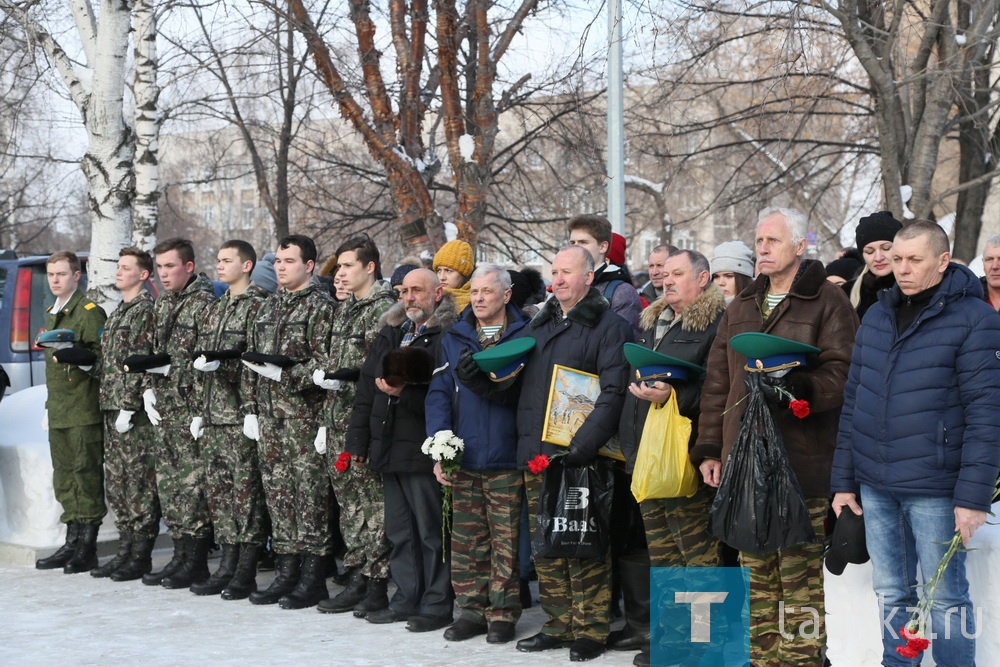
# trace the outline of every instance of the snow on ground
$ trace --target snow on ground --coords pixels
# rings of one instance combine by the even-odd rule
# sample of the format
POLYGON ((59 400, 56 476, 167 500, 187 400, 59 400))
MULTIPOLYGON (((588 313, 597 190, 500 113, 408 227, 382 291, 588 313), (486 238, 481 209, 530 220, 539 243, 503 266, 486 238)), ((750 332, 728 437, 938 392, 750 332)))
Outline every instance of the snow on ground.
MULTIPOLYGON (((482 636, 460 643, 444 641, 441 631, 418 634, 407 631, 404 624, 375 625, 349 614, 322 614, 314 609, 284 610, 274 606, 255 606, 246 601, 225 601, 217 596, 197 597, 188 591, 146 586, 139 581, 119 583, 95 579, 86 574, 65 575, 58 571, 40 571, 27 567, 0 565, 0 665, 40 667, 91 666, 112 667, 202 665, 247 667, 252 665, 429 667, 448 664, 476 667, 568 665, 569 661, 566 649, 530 654, 518 652, 513 644, 489 645, 482 636)), ((538 605, 526 610, 517 627, 517 640, 535 634, 544 620, 538 605)), ((592 663, 604 667, 631 666, 634 652, 609 652, 592 663)), ((170 559, 169 549, 154 553, 154 567, 158 569, 170 559)), ((268 584, 274 573, 264 572, 258 575, 258 584, 268 584)), ((340 589, 328 581, 331 595, 340 589)))

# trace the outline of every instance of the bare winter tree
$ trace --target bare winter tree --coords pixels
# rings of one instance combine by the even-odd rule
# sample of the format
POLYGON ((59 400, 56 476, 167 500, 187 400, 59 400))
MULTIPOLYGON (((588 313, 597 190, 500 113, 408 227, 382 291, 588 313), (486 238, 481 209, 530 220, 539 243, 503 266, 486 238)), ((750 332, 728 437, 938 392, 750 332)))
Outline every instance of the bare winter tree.
POLYGON ((135 188, 133 168, 134 144, 132 131, 123 114, 127 54, 132 4, 102 0, 97 13, 88 0, 69 3, 82 56, 77 60, 46 26, 46 6, 18 3, 11 0, 0 0, 0 9, 19 24, 31 43, 38 46, 57 70, 81 116, 87 136, 87 149, 82 161, 82 167, 88 183, 89 213, 92 231, 89 267, 90 294, 98 303, 111 304, 118 298, 113 289, 118 249, 129 242, 131 229, 131 207, 135 188))
MULTIPOLYGON (((425 133, 435 100, 440 106, 444 146, 454 183, 454 217, 459 236, 474 244, 485 219, 493 172, 490 166, 496 151, 498 66, 527 18, 536 10, 539 0, 520 0, 507 5, 498 2, 470 1, 461 6, 456 0, 389 0, 380 8, 365 0, 349 0, 349 17, 363 79, 356 88, 333 57, 312 16, 300 0, 288 0, 289 14, 305 38, 320 78, 338 104, 341 114, 363 138, 368 150, 385 172, 396 214, 405 239, 421 238, 426 234, 434 247, 446 241, 442 215, 432 196, 432 182, 442 166, 435 142, 427 143, 425 133), (388 17, 392 53, 385 63, 376 33, 377 17, 372 12, 388 17)), ((499 97, 514 94, 526 79, 513 82, 499 97)))

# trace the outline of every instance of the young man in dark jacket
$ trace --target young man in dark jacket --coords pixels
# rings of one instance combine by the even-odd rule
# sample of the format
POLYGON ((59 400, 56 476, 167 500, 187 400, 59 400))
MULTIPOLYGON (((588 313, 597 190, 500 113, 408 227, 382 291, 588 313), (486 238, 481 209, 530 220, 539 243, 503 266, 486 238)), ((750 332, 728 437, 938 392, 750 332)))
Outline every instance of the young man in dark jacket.
MULTIPOLYGON (((908 642, 899 635, 918 602, 916 567, 926 574, 938 566, 957 530, 964 546, 988 517, 1000 467, 1000 450, 996 435, 1000 427, 1000 316, 983 300, 977 278, 965 267, 950 262, 948 236, 933 221, 915 221, 896 234, 891 252, 897 286, 880 294, 859 330, 846 389, 831 484, 834 493, 833 509, 839 514, 845 509, 862 515, 857 496, 862 500, 867 546, 873 566, 873 586, 882 604, 883 665, 913 664, 896 652, 908 642)), ((946 667, 975 664, 977 628, 965 573, 966 552, 960 549, 953 555, 938 587, 930 613, 931 627, 937 638, 930 642, 936 664, 946 667)))
POLYGON ((477 267, 471 278, 471 310, 443 336, 436 365, 443 370, 434 376, 425 401, 428 437, 449 429, 464 441, 462 469, 449 476, 435 463, 434 473, 440 484, 453 487, 452 580, 461 616, 444 634, 445 640, 460 641, 485 633, 489 643, 504 643, 513 639, 515 626, 522 612, 519 596, 519 566, 517 554, 524 482, 517 465, 516 394, 508 397, 507 404, 478 396, 458 382, 455 374, 463 354, 479 352, 522 335, 527 320, 511 303, 511 278, 506 269, 492 263, 477 267))
POLYGON ((434 476, 432 459, 421 452, 425 431, 425 400, 440 338, 457 317, 452 297, 445 294, 437 275, 426 269, 416 269, 407 274, 400 289, 400 301, 382 315, 383 326, 361 370, 348 429, 345 449, 353 456, 352 465, 364 465, 382 474, 385 502, 385 532, 392 545, 389 560, 392 577, 398 587, 387 608, 366 614, 367 621, 378 624, 407 621, 407 630, 424 633, 452 624, 453 604, 448 564, 444 562, 441 538, 441 488, 434 476))

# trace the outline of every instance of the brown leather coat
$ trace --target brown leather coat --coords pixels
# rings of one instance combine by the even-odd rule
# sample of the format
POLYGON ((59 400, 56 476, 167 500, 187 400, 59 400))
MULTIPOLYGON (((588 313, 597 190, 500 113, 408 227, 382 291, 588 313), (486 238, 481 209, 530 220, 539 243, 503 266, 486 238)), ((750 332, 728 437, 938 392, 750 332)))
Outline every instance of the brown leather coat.
POLYGON ((813 345, 821 350, 804 368, 792 370, 789 378, 810 403, 812 413, 804 419, 797 418, 787 409, 777 411, 776 423, 781 432, 792 465, 806 497, 829 496, 830 474, 841 405, 858 322, 856 313, 843 291, 827 281, 822 264, 814 260, 804 260, 786 297, 764 321, 762 307, 769 283, 769 277, 759 275, 754 283, 735 298, 724 315, 708 358, 707 374, 703 387, 697 444, 690 454, 696 467, 706 458, 716 458, 725 462, 738 435, 747 392, 745 357, 730 349, 728 342, 731 337, 743 332, 763 332, 813 345))

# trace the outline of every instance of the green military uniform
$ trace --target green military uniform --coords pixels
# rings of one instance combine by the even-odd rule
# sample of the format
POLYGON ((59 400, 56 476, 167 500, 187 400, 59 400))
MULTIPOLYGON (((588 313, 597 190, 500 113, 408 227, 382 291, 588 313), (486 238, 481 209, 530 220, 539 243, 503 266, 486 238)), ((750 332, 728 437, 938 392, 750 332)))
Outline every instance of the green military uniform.
POLYGON ((53 359, 53 349, 46 349, 47 408, 50 449, 53 466, 53 484, 56 498, 63 506, 62 523, 100 524, 106 513, 103 472, 103 428, 99 400, 99 381, 100 337, 106 318, 105 311, 77 290, 58 312, 53 312, 54 305, 48 309, 45 325, 47 330, 69 329, 75 332, 76 343, 99 355, 93 368, 86 371, 77 366, 60 364, 53 359))
POLYGON ((144 377, 140 374, 128 374, 123 371, 123 362, 129 356, 151 354, 154 336, 153 297, 143 290, 130 303, 121 302, 108 318, 101 337, 103 355, 100 394, 100 407, 104 414, 105 434, 105 469, 108 501, 116 516, 116 525, 120 533, 133 535, 137 539, 154 539, 159 532, 160 512, 154 461, 154 433, 143 408, 144 377), (134 428, 125 433, 119 433, 114 425, 121 410, 133 412, 131 419, 134 428))
MULTIPOLYGON (((343 560, 345 568, 358 569, 366 578, 385 579, 390 575, 388 558, 391 547, 385 536, 384 511, 384 494, 381 475, 363 466, 350 465, 344 473, 336 471, 334 464, 345 449, 345 439, 355 394, 355 382, 342 382, 340 390, 330 393, 332 428, 328 428, 328 444, 326 458, 330 478, 340 507, 340 526, 346 548, 343 560)), ((382 315, 396 300, 395 293, 389 286, 376 282, 366 296, 358 301, 352 297, 340 306, 333 320, 330 344, 330 370, 347 369, 360 369, 381 327, 379 323, 382 315)))
POLYGON ((258 411, 260 436, 257 446, 267 508, 272 521, 272 544, 277 554, 327 555, 330 545, 329 521, 330 485, 322 456, 315 451, 314 442, 319 426, 319 412, 324 400, 323 392, 312 380, 313 371, 329 366, 326 354, 334 305, 333 300, 314 283, 300 290, 271 295, 261 308, 248 343, 249 349, 260 353, 288 356, 298 363, 283 370, 279 381, 253 375, 245 385, 254 393, 253 400, 258 411))
POLYGON ((179 540, 185 535, 201 538, 210 536, 211 527, 204 487, 205 475, 198 442, 191 437, 190 428, 192 418, 199 414, 198 398, 203 380, 202 373, 193 368, 191 355, 197 348, 200 333, 204 330, 209 310, 215 299, 212 283, 203 275, 197 275, 179 294, 167 290, 157 298, 155 305, 156 334, 154 348, 156 352, 171 354, 171 367, 168 375, 146 374, 157 400, 156 409, 162 418, 160 425, 154 429, 158 440, 156 460, 157 483, 164 518, 173 538, 179 540))
MULTIPOLYGON (((243 401, 241 389, 244 379, 254 374, 237 359, 223 360, 216 371, 205 373, 200 412, 195 413, 204 419, 204 431, 201 439, 203 459, 206 467, 206 493, 216 541, 224 545, 245 543, 262 547, 266 538, 264 499, 255 443, 243 434, 244 415, 256 413, 256 404, 243 401)), ((256 320, 260 308, 269 293, 252 283, 244 293, 235 296, 227 292, 212 308, 206 334, 199 343, 200 349, 211 351, 247 350, 248 332, 256 320)))

